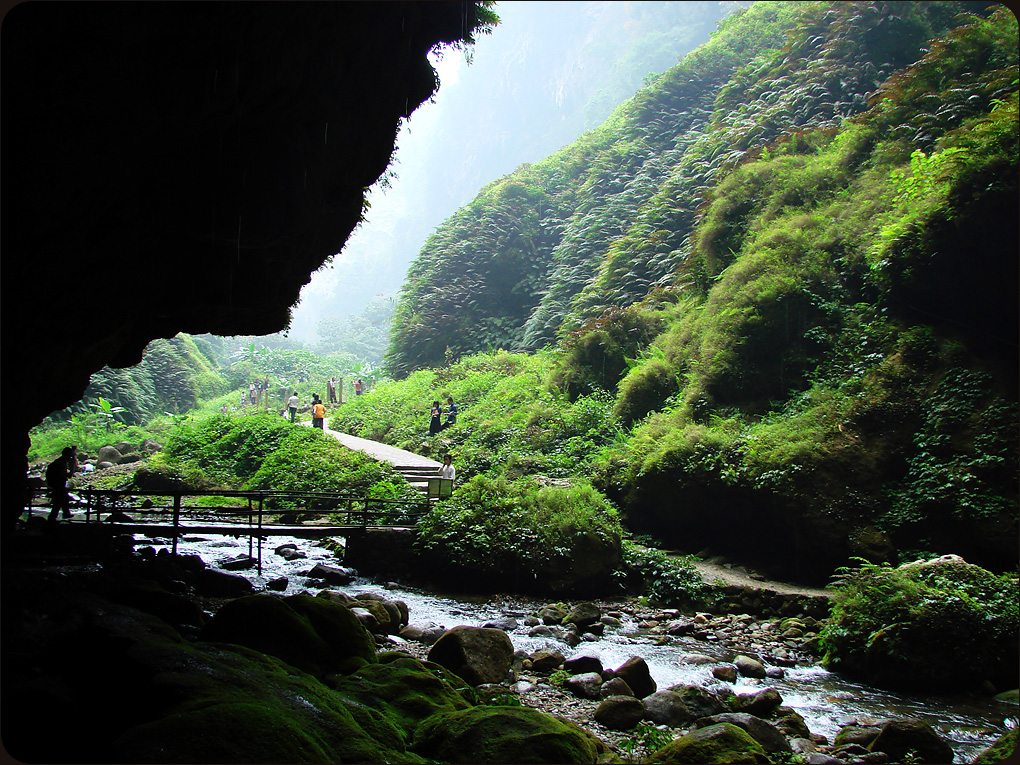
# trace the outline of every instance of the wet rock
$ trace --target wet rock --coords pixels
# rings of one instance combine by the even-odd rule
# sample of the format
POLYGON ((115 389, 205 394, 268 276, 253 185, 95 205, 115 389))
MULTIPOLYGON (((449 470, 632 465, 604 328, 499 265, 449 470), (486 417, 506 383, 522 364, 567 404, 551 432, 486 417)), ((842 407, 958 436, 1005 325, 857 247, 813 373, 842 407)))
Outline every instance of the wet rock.
POLYGON ((653 693, 657 690, 656 684, 650 673, 647 663, 640 657, 632 657, 615 669, 615 675, 623 679, 632 690, 637 698, 643 698, 653 693))
POLYGON ((248 570, 252 568, 256 565, 256 561, 251 557, 247 555, 243 555, 218 562, 218 566, 223 570, 230 571, 248 570))
MULTIPOLYGON (((773 713, 770 719, 775 726, 785 735, 790 738, 798 737, 811 740, 812 735, 803 717, 795 710, 789 707, 780 706, 773 713)), ((824 737, 819 737, 821 741, 815 743, 825 743, 824 737)))
POLYGON ((562 623, 564 618, 568 613, 566 607, 560 604, 548 605, 540 610, 538 616, 544 625, 557 625, 562 623))
POLYGON ((252 593, 254 589, 250 581, 242 576, 221 571, 216 569, 206 568, 197 574, 195 586, 197 591, 204 596, 234 598, 252 593))
POLYGON ((891 721, 885 724, 869 747, 873 751, 885 752, 894 761, 902 761, 910 751, 916 752, 922 763, 943 763, 952 762, 953 756, 952 747, 927 723, 918 719, 902 719, 891 721))
POLYGON ((562 653, 553 649, 540 649, 529 656, 534 671, 540 673, 551 673, 564 664, 565 659, 562 653))
POLYGON ((765 763, 771 762, 764 750, 750 735, 740 728, 731 724, 722 723, 697 729, 673 741, 650 756, 646 762, 653 763, 765 763))
POLYGON ((665 725, 671 727, 678 727, 692 721, 692 715, 680 695, 672 691, 662 690, 645 697, 642 701, 645 707, 645 718, 657 725, 665 725))
POLYGON ((406 640, 412 641, 428 645, 434 644, 446 631, 442 626, 430 622, 426 624, 410 624, 404 627, 399 631, 398 635, 406 640))
POLYGON ((487 621, 481 626, 488 628, 500 629, 507 632, 511 632, 517 628, 518 624, 517 620, 509 617, 487 621))
POLYGON ((572 674, 577 674, 591 672, 599 673, 600 677, 604 668, 600 658, 594 654, 583 651, 571 656, 563 661, 563 668, 572 674))
POLYGON ((356 572, 351 568, 329 566, 324 564, 316 564, 313 568, 302 574, 311 579, 318 579, 326 582, 327 584, 335 586, 343 586, 349 584, 356 577, 356 572))
POLYGON ((602 700, 593 715, 595 721, 607 728, 614 730, 631 730, 643 719, 646 710, 642 701, 632 696, 611 696, 602 700))
POLYGON ((306 554, 298 549, 296 545, 292 544, 286 544, 278 547, 274 550, 275 554, 288 561, 307 558, 306 554))
POLYGON ((704 654, 692 653, 686 653, 681 656, 679 660, 681 664, 690 664, 694 665, 709 664, 715 664, 718 660, 704 654))
POLYGON ((735 666, 731 665, 720 665, 722 666, 713 667, 712 670, 713 677, 727 683, 735 683, 737 679, 737 670, 735 666))
POLYGON ((432 715, 419 726, 414 737, 414 752, 434 762, 466 763, 479 762, 522 762, 595 763, 606 747, 580 727, 530 708, 478 706, 459 711, 432 715))
POLYGON ((289 582, 288 578, 284 576, 271 579, 266 582, 266 588, 272 591, 283 592, 287 589, 289 582))
POLYGON ((760 744, 765 751, 770 753, 791 752, 791 747, 783 733, 770 723, 754 715, 745 713, 724 713, 719 715, 699 719, 695 724, 698 728, 713 724, 726 723, 735 725, 745 731, 760 744))
POLYGON ((511 641, 505 632, 496 629, 464 626, 458 626, 447 632, 437 640, 429 652, 428 659, 447 668, 472 685, 487 683, 502 682, 507 678, 512 665, 514 651, 511 641))
POLYGON ((677 684, 667 689, 679 694, 695 719, 731 711, 718 694, 709 689, 694 685, 677 684))
POLYGON ((614 677, 605 681, 600 688, 600 698, 607 698, 615 695, 630 696, 634 696, 634 692, 626 682, 622 678, 614 677))
POLYGON ((602 614, 600 609, 593 604, 585 602, 574 605, 560 622, 564 624, 571 623, 575 624, 582 629, 590 627, 598 622, 602 614))
POLYGON ((732 702, 734 711, 747 713, 760 717, 767 717, 782 704, 782 697, 775 688, 767 688, 756 693, 750 694, 738 694, 732 702))
POLYGON ((589 672, 572 675, 564 681, 564 688, 575 696, 582 698, 593 700, 599 700, 601 697, 600 690, 603 683, 601 675, 595 672, 589 672))
POLYGON ((849 725, 841 728, 837 733, 833 741, 833 745, 838 747, 850 744, 856 744, 866 748, 872 743, 879 733, 879 729, 874 727, 867 727, 855 725, 849 725))
POLYGON ((734 662, 737 672, 744 677, 759 678, 765 678, 766 674, 764 665, 760 661, 744 655, 738 655, 734 660, 734 662))

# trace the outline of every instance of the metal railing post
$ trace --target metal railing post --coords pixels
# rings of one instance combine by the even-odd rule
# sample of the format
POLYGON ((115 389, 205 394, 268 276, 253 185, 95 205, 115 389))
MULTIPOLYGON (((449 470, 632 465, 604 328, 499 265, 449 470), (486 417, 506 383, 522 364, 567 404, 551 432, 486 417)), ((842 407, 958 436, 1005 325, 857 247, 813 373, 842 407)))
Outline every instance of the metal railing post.
POLYGON ((263 521, 264 499, 264 493, 259 493, 258 516, 258 529, 259 533, 258 542, 258 566, 257 570, 260 577, 262 574, 262 535, 263 521))
POLYGON ((175 557, 177 553, 180 519, 181 503, 182 494, 178 492, 173 495, 174 499, 173 514, 173 532, 172 553, 175 557))

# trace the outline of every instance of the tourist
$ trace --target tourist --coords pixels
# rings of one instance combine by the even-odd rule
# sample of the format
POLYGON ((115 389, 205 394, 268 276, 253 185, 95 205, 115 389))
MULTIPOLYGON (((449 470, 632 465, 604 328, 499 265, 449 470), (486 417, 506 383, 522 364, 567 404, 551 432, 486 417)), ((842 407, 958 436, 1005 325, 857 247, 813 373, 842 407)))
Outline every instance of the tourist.
POLYGON ((360 377, 355 381, 354 387, 355 395, 358 396, 362 395, 363 387, 363 383, 360 377))
POLYGON ((312 426, 320 429, 324 429, 325 407, 316 395, 312 408, 312 426))
POLYGON ((441 470, 441 478, 449 480, 454 480, 456 471, 452 463, 452 455, 448 454, 445 454, 443 464, 441 470))
POLYGON ((327 390, 329 403, 337 403, 336 388, 336 381, 335 377, 331 377, 327 382, 327 390))
POLYGON ((45 474, 45 482, 50 492, 51 500, 51 511, 48 517, 48 522, 55 523, 59 513, 66 521, 72 517, 70 510, 70 498, 68 492, 68 483, 69 479, 77 467, 77 461, 74 447, 65 447, 62 451, 60 456, 47 467, 45 474))
POLYGON ((435 400, 432 405, 430 413, 430 424, 429 431, 430 435, 434 435, 442 430, 441 419, 442 413, 439 400, 435 400))
POLYGON ((442 426, 443 430, 455 424, 458 412, 458 409, 452 397, 447 397, 448 407, 446 419, 442 426))
POLYGON ((288 405, 290 416, 290 422, 294 423, 297 411, 300 402, 296 390, 288 400, 288 405))

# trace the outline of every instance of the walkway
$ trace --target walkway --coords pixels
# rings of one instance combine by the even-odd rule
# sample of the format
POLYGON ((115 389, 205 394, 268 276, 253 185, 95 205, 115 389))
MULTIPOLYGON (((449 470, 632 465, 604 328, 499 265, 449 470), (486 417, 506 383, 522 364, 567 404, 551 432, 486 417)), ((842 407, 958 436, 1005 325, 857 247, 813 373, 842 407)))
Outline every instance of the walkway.
MULTIPOLYGON (((350 449, 359 451, 379 461, 386 462, 392 465, 407 478, 410 483, 427 485, 427 478, 438 478, 443 464, 421 455, 371 440, 324 428, 323 432, 337 439, 341 444, 350 449)), ((300 425, 311 426, 311 421, 301 421, 300 425)))

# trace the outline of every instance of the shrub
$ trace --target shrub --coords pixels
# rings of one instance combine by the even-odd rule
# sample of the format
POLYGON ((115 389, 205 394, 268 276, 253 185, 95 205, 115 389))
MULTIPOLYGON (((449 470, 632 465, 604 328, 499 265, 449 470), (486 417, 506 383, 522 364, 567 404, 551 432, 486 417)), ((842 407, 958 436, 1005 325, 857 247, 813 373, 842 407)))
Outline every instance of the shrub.
POLYGON ((1008 688, 1016 683, 1019 617, 1016 576, 1000 576, 953 556, 928 562, 908 564, 897 569, 866 563, 855 569, 843 569, 836 583, 837 595, 830 618, 821 634, 825 665, 861 677, 877 686, 945 692, 975 689, 984 679, 1008 688))
POLYGON ((451 500, 434 506, 419 525, 418 546, 433 563, 437 573, 448 579, 456 578, 480 587, 497 580, 505 584, 512 574, 514 585, 526 591, 555 592, 570 591, 607 578, 619 559, 622 530, 615 510, 605 498, 585 482, 569 486, 541 486, 533 480, 510 481, 477 476, 459 487, 451 500))

